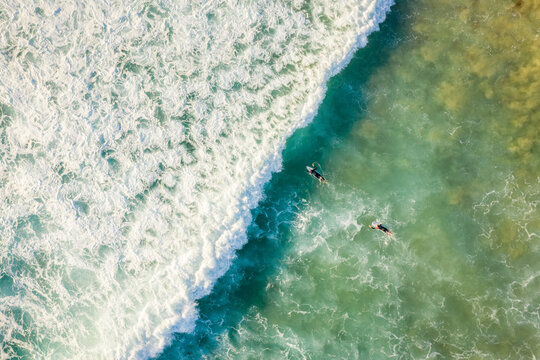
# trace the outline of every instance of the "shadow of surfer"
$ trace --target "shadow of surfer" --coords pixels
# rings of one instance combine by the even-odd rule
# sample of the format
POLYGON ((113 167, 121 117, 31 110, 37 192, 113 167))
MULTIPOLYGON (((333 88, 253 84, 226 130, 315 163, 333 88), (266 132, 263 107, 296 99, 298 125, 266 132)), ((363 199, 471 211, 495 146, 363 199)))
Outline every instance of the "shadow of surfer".
POLYGON ((313 164, 312 162, 312 167, 306 166, 306 168, 308 173, 313 176, 321 182, 326 183, 326 179, 317 171, 317 167, 314 162, 313 164))

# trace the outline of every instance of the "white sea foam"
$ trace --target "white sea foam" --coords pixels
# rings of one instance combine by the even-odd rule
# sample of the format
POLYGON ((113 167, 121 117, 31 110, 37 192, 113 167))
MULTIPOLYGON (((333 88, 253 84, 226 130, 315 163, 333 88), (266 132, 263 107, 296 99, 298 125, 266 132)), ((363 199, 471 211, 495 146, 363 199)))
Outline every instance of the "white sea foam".
POLYGON ((254 1, 243 4, 232 1, 199 2, 175 1, 3 1, 0 5, 0 139, 0 201, 2 208, 0 254, 0 359, 17 356, 47 359, 105 359, 146 358, 160 352, 174 331, 191 332, 197 317, 195 301, 209 292, 215 280, 227 270, 237 249, 246 242, 245 228, 251 221, 249 212, 261 197, 262 186, 280 166, 280 153, 287 137, 297 128, 309 122, 324 94, 324 82, 348 61, 357 47, 365 45, 367 35, 378 27, 392 3, 388 0, 285 2, 254 1))

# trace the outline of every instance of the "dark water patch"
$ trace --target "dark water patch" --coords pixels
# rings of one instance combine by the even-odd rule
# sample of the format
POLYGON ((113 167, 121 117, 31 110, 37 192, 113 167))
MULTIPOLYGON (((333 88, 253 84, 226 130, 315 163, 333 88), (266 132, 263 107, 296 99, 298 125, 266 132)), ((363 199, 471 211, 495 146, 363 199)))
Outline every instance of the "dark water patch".
POLYGON ((310 125, 295 132, 287 142, 283 155, 283 171, 275 174, 264 189, 265 197, 252 212, 252 222, 248 229, 248 243, 238 252, 237 257, 226 274, 217 281, 211 293, 198 302, 199 317, 194 332, 175 334, 172 342, 157 359, 197 359, 210 354, 218 348, 220 338, 225 332, 233 343, 239 336, 235 328, 253 305, 265 307, 265 290, 269 279, 275 276, 291 246, 290 239, 292 222, 305 206, 305 201, 319 184, 306 174, 305 167, 315 161, 320 163, 324 169, 331 150, 340 145, 341 139, 349 133, 353 124, 365 110, 363 94, 372 73, 386 62, 389 55, 397 45, 402 35, 403 20, 398 13, 404 11, 404 2, 398 2, 381 27, 380 31, 372 34, 366 47, 357 51, 351 62, 344 70, 329 81, 327 94, 319 109, 318 114, 310 125), (350 106, 350 98, 356 101, 355 106, 350 106))
POLYGON ((6 274, 0 274, 0 294, 2 297, 6 297, 13 296, 17 293, 14 287, 14 283, 13 278, 6 274))

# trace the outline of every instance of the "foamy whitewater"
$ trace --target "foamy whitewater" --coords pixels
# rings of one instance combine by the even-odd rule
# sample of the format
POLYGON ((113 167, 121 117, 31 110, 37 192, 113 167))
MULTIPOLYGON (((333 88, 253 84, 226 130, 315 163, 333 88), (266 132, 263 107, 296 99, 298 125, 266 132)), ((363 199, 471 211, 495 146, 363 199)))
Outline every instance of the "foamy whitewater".
POLYGON ((0 207, 0 359, 16 357, 47 359, 139 359, 156 355, 170 340, 172 333, 192 331, 197 315, 195 300, 209 293, 215 280, 225 273, 237 251, 246 241, 245 229, 250 222, 250 211, 262 197, 262 186, 280 166, 280 152, 288 135, 311 120, 324 93, 324 82, 350 59, 355 49, 365 44, 367 35, 378 28, 392 2, 388 0, 330 1, 144 1, 0 1, 0 207))

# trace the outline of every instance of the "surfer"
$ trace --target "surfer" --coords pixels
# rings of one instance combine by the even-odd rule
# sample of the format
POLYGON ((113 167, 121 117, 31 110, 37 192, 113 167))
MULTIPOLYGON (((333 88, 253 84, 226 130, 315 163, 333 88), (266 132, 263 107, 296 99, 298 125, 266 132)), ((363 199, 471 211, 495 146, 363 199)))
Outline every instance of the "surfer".
POLYGON ((316 171, 317 169, 316 165, 313 162, 312 167, 306 167, 309 174, 310 174, 316 178, 321 182, 322 182, 326 183, 326 179, 318 172, 316 171))
POLYGON ((371 225, 368 226, 373 229, 377 229, 382 231, 385 233, 390 234, 388 235, 393 235, 391 231, 387 228, 381 224, 376 222, 377 221, 373 221, 371 225))

